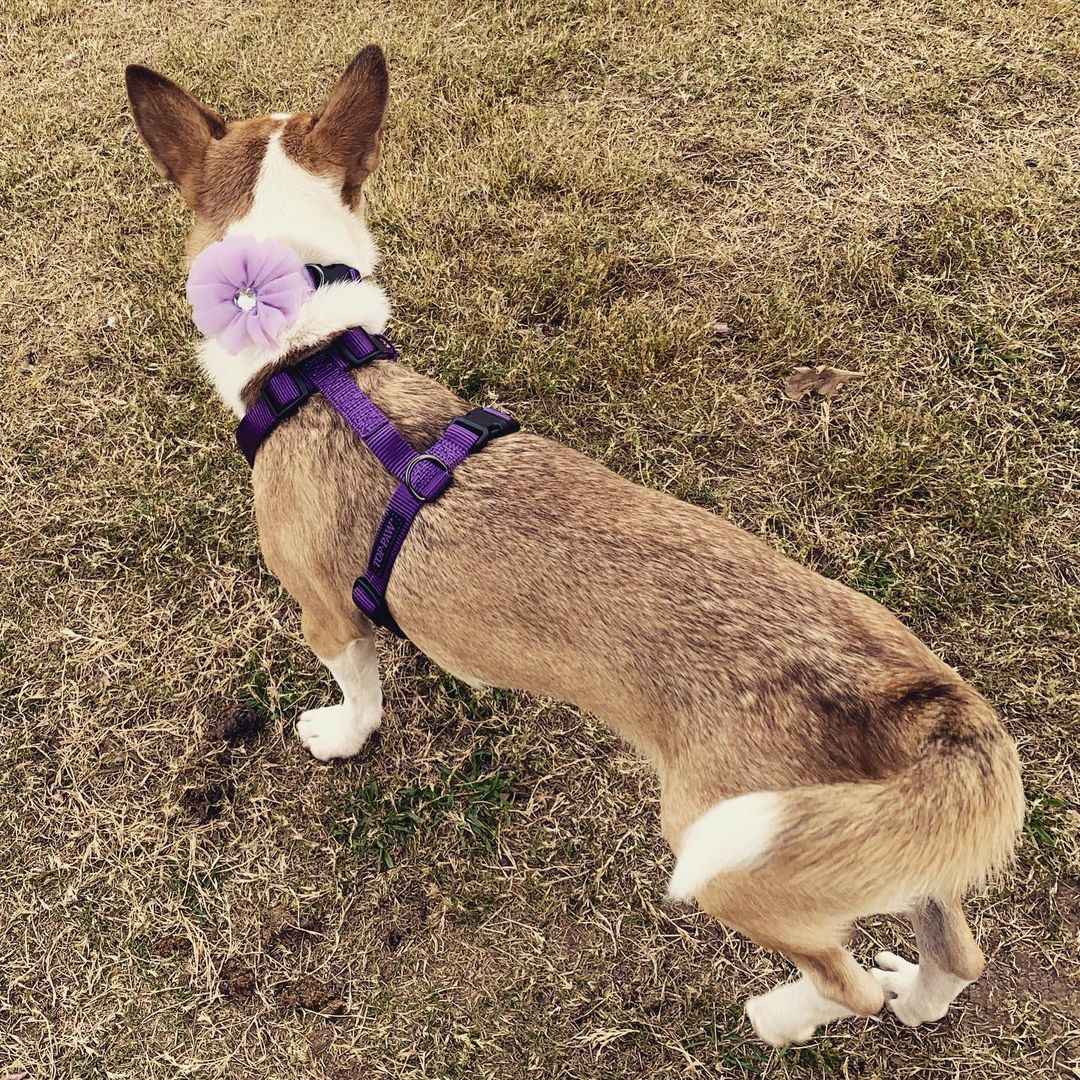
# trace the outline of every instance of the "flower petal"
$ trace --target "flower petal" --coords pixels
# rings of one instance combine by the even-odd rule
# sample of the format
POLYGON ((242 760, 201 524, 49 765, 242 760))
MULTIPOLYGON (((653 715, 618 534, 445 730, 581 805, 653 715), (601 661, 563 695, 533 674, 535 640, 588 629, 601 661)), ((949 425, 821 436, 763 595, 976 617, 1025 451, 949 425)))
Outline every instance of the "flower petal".
POLYGON ((247 327, 249 335, 255 342, 268 345, 276 343, 287 324, 285 317, 275 308, 259 303, 246 317, 247 327))
POLYGON ((195 325, 203 333, 211 336, 219 334, 235 321, 242 313, 231 302, 200 308, 194 316, 195 325))
POLYGON ((203 304, 232 303, 237 290, 231 284, 224 282, 210 282, 199 284, 193 284, 189 281, 187 292, 189 301, 192 305, 203 304))
POLYGON ((239 317, 232 321, 217 335, 223 346, 232 354, 237 354, 250 344, 251 340, 244 316, 238 312, 239 317))

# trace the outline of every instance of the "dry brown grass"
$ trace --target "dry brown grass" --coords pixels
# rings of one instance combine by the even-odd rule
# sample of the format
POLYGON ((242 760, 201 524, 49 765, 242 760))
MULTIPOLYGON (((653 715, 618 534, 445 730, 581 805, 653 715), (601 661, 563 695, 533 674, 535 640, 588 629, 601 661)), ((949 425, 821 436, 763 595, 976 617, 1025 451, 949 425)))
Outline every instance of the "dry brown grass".
MULTIPOLYGON (((1041 1077, 1078 1075, 1078 959, 1078 391, 1078 21, 1060 0, 708 3, 704 1, 348 4, 13 0, 1 29, 5 96, 0 132, 0 336, 5 374, 0 441, 0 701, 0 1068, 41 1078, 664 1077, 1041 1077), (689 910, 661 902, 670 856, 658 840, 653 779, 591 721, 564 707, 461 688, 406 648, 386 647, 388 714, 381 741, 350 763, 320 768, 288 734, 294 715, 332 692, 299 638, 297 613, 257 560, 245 466, 231 446, 230 420, 194 372, 181 269, 182 212, 139 148, 121 93, 122 65, 141 60, 172 74, 232 116, 312 104, 356 48, 371 40, 388 48, 396 94, 384 168, 371 200, 406 361, 645 482, 723 511, 800 559, 882 599, 995 700, 1021 744, 1032 810, 1016 874, 971 906, 992 966, 946 1022, 912 1034, 883 1018, 837 1025, 808 1048, 778 1055, 753 1042, 736 1003, 786 974, 781 965, 689 910), (779 383, 793 365, 817 361, 868 374, 826 410, 784 400, 779 383), (221 721, 249 702, 270 716, 264 728, 222 738, 221 721), (711 340, 705 329, 719 316, 734 334, 711 340)), ((859 944, 911 947, 900 925, 880 921, 859 944)))

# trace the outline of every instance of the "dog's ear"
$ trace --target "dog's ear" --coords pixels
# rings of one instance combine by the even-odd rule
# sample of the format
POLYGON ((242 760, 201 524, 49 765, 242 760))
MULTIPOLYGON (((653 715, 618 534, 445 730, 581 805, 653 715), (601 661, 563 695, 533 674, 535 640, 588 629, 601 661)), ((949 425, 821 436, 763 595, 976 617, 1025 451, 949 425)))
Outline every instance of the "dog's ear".
POLYGON ((389 91, 388 71, 382 49, 376 45, 369 45, 357 54, 333 88, 323 108, 317 115, 306 139, 310 151, 314 157, 345 171, 347 188, 357 187, 377 166, 381 148, 381 134, 387 106, 389 91))
POLYGON ((164 176, 176 183, 190 204, 194 185, 210 142, 225 135, 227 126, 224 120, 175 83, 150 69, 139 65, 129 65, 125 73, 127 90, 137 128, 155 163, 164 176))

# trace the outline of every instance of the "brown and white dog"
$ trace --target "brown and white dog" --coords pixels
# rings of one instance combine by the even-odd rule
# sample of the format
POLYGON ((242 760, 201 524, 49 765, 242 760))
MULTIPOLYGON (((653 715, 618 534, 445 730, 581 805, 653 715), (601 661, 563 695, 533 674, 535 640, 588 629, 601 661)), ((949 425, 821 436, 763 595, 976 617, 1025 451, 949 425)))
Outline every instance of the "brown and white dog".
MULTIPOLYGON (((908 1026, 939 1018, 985 964, 960 908, 963 892, 1008 861, 1023 817, 1017 750, 988 703, 876 602, 798 565, 712 513, 631 483, 578 453, 529 433, 498 439, 459 468, 448 492, 421 513, 397 562, 387 597, 396 621, 418 648, 459 679, 560 698, 598 715, 654 764, 662 783, 662 831, 678 857, 669 891, 793 961, 802 976, 746 1004, 757 1034, 776 1046, 805 1040, 824 1022, 889 1007, 908 1026), (873 971, 862 968, 844 945, 854 919, 903 910, 914 920, 920 964, 882 952, 873 971)), ((354 324, 380 333, 389 315, 384 293, 367 279, 377 255, 362 219, 362 184, 377 165, 388 92, 386 64, 378 47, 367 47, 351 63, 319 111, 228 123, 172 82, 141 66, 127 68, 127 87, 138 128, 159 170, 176 183, 194 216, 189 254, 226 235, 249 234, 282 242, 307 261, 351 264, 366 278, 317 290, 278 348, 249 347, 234 357, 212 338, 199 345, 201 364, 223 398, 238 414, 251 405, 266 378, 354 324)), ((341 686, 343 702, 302 714, 296 733, 318 759, 353 756, 380 722, 382 700, 372 628, 352 604, 351 591, 395 482, 326 402, 316 397, 265 441, 253 469, 255 509, 265 561, 302 606, 304 637, 341 686)), ((418 450, 428 448, 466 405, 448 389, 399 365, 382 361, 355 372, 356 380, 418 450)))

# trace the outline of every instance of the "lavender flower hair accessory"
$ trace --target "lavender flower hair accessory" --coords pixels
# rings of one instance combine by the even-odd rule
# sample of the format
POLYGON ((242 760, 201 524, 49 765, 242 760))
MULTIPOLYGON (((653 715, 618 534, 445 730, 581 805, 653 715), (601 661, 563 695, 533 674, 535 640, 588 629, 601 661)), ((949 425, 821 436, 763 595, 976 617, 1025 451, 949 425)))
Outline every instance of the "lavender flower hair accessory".
POLYGON ((301 305, 314 290, 303 264, 292 250, 272 240, 260 240, 253 236, 241 235, 226 238, 207 247, 193 262, 187 281, 187 293, 196 326, 204 335, 217 337, 230 353, 236 354, 248 345, 275 345, 286 329, 295 321, 301 305))

